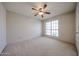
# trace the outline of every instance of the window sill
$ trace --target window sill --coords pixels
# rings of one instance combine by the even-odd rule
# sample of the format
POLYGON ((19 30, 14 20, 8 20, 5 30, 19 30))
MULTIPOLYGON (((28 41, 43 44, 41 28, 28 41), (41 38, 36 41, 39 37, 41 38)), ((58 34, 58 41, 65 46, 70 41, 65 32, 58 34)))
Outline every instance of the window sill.
POLYGON ((44 35, 44 36, 54 39, 58 39, 59 37, 48 35, 44 35))

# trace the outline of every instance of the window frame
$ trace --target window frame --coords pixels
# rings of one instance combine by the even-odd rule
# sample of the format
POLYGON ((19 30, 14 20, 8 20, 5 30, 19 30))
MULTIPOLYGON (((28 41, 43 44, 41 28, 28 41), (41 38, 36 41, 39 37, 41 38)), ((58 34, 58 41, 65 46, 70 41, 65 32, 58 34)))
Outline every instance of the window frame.
MULTIPOLYGON (((58 20, 51 20, 49 21, 45 21, 44 26, 44 32, 45 30, 44 34, 49 37, 58 38, 59 36, 59 21, 58 20), (52 24, 55 24, 53 23, 52 22, 53 21, 57 21, 58 22, 57 25, 58 29, 56 29, 52 28, 53 27, 55 26, 52 26, 52 24), (51 28, 52 29, 46 29, 46 24, 47 22, 51 22, 50 26, 51 25, 51 28), (56 31, 57 30, 58 33, 56 37, 56 35, 53 35, 52 34, 52 30, 56 31), (50 30, 50 35, 48 35, 46 34, 46 30, 50 30)), ((54 34, 54 31, 53 33, 54 34)))

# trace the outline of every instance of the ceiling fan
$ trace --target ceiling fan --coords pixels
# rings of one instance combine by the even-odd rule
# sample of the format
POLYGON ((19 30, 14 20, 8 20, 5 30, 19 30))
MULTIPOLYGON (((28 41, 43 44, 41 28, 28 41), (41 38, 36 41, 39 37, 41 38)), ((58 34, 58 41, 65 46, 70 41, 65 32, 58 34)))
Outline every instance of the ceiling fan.
POLYGON ((46 14, 50 14, 50 12, 45 11, 45 10, 47 6, 47 4, 44 4, 44 6, 39 8, 40 9, 33 8, 31 9, 37 11, 37 12, 34 16, 40 15, 43 19, 45 13, 46 14))

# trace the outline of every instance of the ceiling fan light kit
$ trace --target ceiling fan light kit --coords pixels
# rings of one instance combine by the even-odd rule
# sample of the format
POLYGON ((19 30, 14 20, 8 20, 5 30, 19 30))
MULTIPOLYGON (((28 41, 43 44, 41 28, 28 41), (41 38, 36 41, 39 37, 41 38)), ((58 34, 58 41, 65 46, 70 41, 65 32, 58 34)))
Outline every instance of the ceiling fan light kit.
POLYGON ((38 9, 34 8, 31 9, 37 11, 37 12, 34 16, 40 15, 43 19, 45 13, 46 14, 50 14, 50 12, 45 11, 45 10, 47 6, 47 4, 46 5, 45 3, 43 7, 38 9))
POLYGON ((43 15, 44 13, 43 12, 39 12, 39 15, 43 15))

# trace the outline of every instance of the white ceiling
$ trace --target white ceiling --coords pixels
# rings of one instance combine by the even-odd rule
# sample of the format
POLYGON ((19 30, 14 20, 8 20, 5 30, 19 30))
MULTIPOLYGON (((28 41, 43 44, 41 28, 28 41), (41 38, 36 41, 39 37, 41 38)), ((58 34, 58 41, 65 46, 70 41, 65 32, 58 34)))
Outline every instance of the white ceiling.
POLYGON ((42 5, 46 3, 48 5, 47 8, 50 13, 51 11, 51 14, 50 15, 46 15, 45 14, 44 19, 56 16, 57 15, 58 15, 68 12, 75 10, 76 4, 75 2, 46 2, 40 3, 42 2, 38 3, 40 2, 5 2, 3 3, 5 7, 8 11, 10 11, 15 12, 20 14, 25 15, 29 17, 37 19, 41 19, 41 17, 39 16, 34 16, 35 12, 35 11, 32 10, 32 7, 40 7, 40 5, 42 5))

